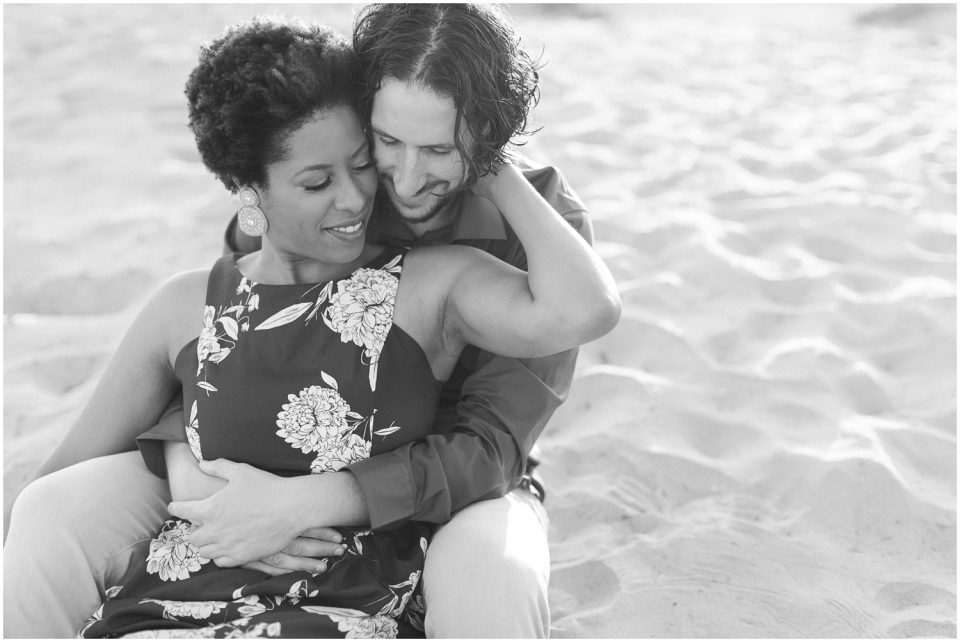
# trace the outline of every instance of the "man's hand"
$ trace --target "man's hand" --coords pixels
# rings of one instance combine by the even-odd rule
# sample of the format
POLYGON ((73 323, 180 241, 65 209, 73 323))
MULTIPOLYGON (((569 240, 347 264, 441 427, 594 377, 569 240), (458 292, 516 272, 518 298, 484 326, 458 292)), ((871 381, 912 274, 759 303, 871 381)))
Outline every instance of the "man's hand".
MULTIPOLYGON (((291 497, 284 484, 285 479, 245 464, 220 459, 200 462, 200 469, 206 474, 225 479, 228 483, 220 490, 203 500, 171 502, 168 507, 171 514, 191 521, 194 526, 191 532, 191 542, 198 547, 200 555, 212 560, 220 567, 233 567, 281 554, 292 545, 304 528, 297 523, 296 497, 291 497)), ((275 558, 278 562, 289 558, 275 558)))
POLYGON ((342 538, 336 530, 329 528, 315 528, 307 531, 295 539, 290 546, 275 554, 266 557, 258 561, 242 564, 244 568, 261 571, 274 576, 294 571, 307 571, 313 573, 326 571, 328 564, 323 558, 342 555, 345 549, 341 544, 342 538))

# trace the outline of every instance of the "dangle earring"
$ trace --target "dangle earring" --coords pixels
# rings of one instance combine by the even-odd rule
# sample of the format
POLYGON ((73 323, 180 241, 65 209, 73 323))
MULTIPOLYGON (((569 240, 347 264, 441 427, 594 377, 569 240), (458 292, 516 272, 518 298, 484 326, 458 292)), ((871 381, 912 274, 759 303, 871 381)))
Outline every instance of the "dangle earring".
POLYGON ((244 187, 239 190, 238 195, 242 204, 237 213, 239 229, 245 234, 252 237, 258 237, 263 235, 268 229, 268 222, 263 212, 259 207, 259 199, 257 193, 252 189, 248 187, 244 187))

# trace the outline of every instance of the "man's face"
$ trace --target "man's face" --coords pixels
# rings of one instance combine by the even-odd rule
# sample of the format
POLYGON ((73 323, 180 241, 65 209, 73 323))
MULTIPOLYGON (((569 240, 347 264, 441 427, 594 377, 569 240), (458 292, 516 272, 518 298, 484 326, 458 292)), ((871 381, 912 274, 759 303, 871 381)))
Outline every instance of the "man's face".
MULTIPOLYGON (((371 122, 374 155, 381 183, 399 216, 408 224, 418 225, 431 221, 456 194, 463 189, 467 175, 465 162, 455 147, 455 131, 456 109, 452 98, 441 95, 415 82, 403 82, 393 78, 384 78, 373 100, 371 122)), ((468 148, 472 150, 472 142, 466 135, 468 148)))

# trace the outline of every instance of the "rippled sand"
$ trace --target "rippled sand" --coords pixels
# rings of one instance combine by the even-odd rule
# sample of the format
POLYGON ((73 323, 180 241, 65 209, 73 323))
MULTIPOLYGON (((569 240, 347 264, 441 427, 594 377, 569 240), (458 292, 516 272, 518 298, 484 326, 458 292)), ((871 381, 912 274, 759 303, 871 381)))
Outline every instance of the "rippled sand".
MULTIPOLYGON (((542 440, 551 519, 553 636, 560 637, 956 637, 956 22, 954 7, 750 6, 513 5, 516 24, 547 60, 537 121, 545 127, 526 151, 559 164, 595 214, 599 249, 616 274, 626 306, 616 331, 582 349, 575 388, 542 440)), ((121 334, 149 289, 173 271, 212 263, 232 203, 199 163, 185 122, 182 86, 200 40, 257 11, 256 5, 67 6, 4 6, 4 479, 6 496, 42 460, 79 410, 121 334)), ((286 12, 349 29, 351 7, 303 5, 286 12)))

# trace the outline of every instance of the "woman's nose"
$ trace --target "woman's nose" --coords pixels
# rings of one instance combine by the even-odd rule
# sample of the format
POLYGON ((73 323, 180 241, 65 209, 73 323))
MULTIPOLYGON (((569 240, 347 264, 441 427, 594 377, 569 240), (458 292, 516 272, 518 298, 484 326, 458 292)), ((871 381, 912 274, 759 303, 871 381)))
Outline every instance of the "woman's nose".
POLYGON ((357 212, 361 211, 367 199, 361 184, 357 177, 351 176, 351 180, 348 180, 338 196, 338 209, 350 212, 357 212))

